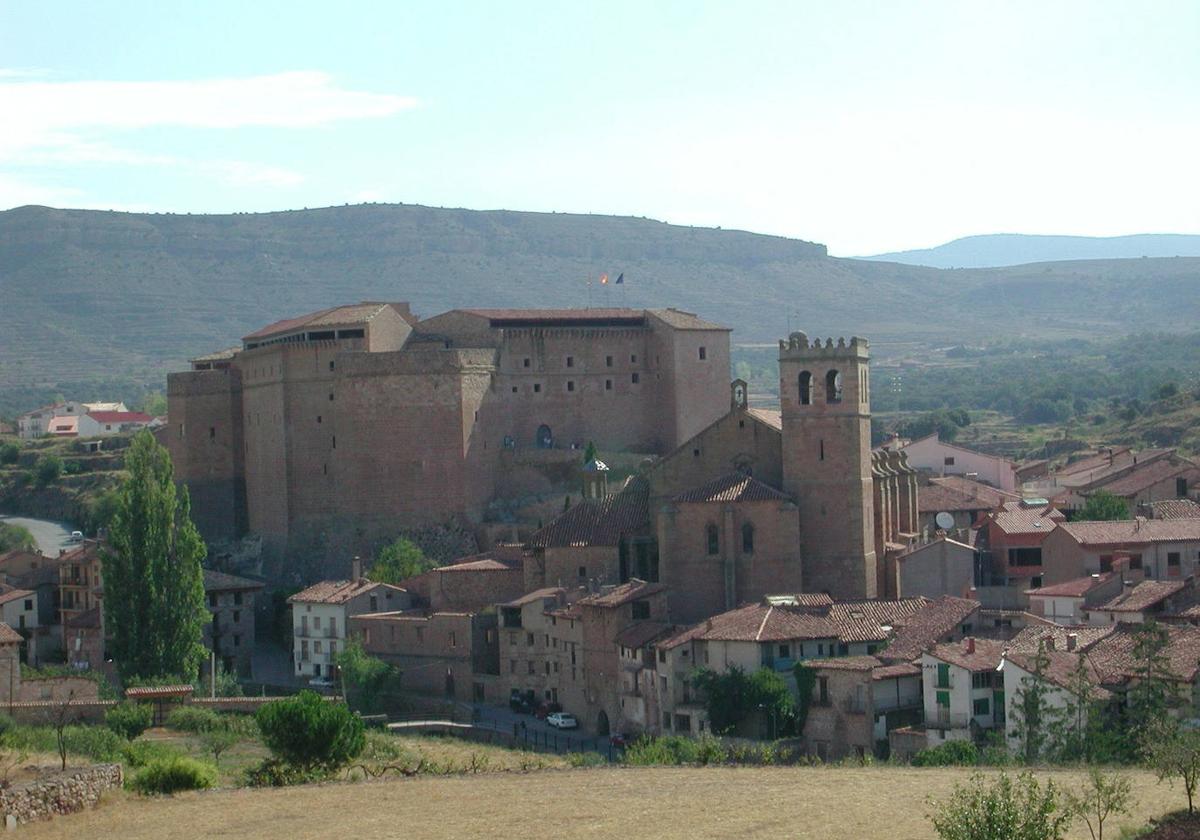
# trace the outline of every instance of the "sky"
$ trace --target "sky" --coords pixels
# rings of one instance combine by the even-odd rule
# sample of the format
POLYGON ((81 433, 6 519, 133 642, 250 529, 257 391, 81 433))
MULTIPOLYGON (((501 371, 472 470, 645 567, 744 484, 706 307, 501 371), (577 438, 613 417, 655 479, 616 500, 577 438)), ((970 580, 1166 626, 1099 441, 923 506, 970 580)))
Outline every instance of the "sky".
POLYGON ((632 215, 691 225, 744 229, 826 243, 837 256, 933 246, 964 235, 1005 232, 1102 236, 1153 232, 1200 233, 1200 2, 900 2, 666 2, 304 2, 0 0, 0 209, 30 204, 157 212, 253 212, 375 201, 455 207, 632 215))

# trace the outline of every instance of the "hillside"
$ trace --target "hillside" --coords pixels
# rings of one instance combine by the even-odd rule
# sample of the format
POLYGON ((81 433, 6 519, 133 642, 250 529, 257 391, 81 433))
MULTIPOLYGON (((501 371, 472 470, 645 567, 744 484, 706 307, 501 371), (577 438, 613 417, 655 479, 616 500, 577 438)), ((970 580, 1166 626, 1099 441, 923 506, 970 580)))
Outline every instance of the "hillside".
POLYGON ((56 389, 81 399, 100 395, 104 378, 159 384, 189 356, 230 345, 251 330, 273 320, 342 302, 366 299, 407 300, 424 316, 457 306, 581 306, 589 304, 588 277, 625 272, 624 286, 591 287, 592 305, 677 305, 732 325, 736 342, 769 342, 795 327, 820 335, 865 334, 878 341, 963 340, 992 335, 1063 337, 1188 328, 1200 317, 1200 259, 1102 261, 1032 265, 1003 269, 947 271, 882 262, 828 258, 822 245, 736 231, 684 227, 638 218, 438 209, 404 205, 360 205, 268 214, 214 215, 140 214, 24 207, 0 213, 0 391, 9 407, 38 401, 56 389))
POLYGON ((1009 266, 1052 261, 1126 259, 1181 257, 1200 257, 1200 236, 1177 234, 1147 234, 1112 237, 1101 237, 995 234, 960 238, 937 247, 879 254, 864 259, 940 268, 976 268, 1009 266))

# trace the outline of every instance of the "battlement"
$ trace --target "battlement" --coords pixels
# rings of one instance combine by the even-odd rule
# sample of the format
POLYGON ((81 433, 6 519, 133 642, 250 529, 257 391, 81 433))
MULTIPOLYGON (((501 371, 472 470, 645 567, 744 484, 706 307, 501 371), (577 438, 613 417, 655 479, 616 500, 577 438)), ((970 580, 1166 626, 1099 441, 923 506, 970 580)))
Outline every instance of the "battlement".
POLYGON ((853 336, 848 341, 843 337, 839 337, 835 343, 833 338, 826 338, 823 344, 819 337, 810 343, 805 332, 796 331, 791 333, 788 338, 779 340, 780 359, 803 359, 818 358, 822 359, 845 358, 867 359, 869 355, 869 343, 866 339, 853 336))

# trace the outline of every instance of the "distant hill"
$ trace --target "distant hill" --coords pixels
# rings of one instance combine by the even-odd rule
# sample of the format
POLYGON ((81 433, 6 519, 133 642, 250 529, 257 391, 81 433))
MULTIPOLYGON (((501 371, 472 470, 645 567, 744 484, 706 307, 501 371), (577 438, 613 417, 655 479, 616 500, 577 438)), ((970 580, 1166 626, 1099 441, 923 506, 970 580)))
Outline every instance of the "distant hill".
POLYGON ((26 207, 0 212, 0 393, 121 374, 159 383, 190 356, 237 344, 241 336, 273 320, 344 302, 371 299, 410 301, 422 317, 457 306, 584 306, 590 304, 680 307, 733 326, 735 342, 773 341, 791 328, 825 336, 860 334, 879 341, 972 340, 988 336, 1070 336, 1194 328, 1200 317, 1200 259, 1107 260, 959 271, 828 257, 823 245, 743 232, 676 226, 642 218, 441 209, 404 205, 362 205, 264 214, 210 215, 142 214, 26 207), (624 286, 598 287, 593 281, 602 272, 625 275, 624 286))
POLYGON ((1200 257, 1200 235, 1168 234, 1145 234, 1114 237, 1051 236, 1045 235, 994 234, 960 238, 934 248, 887 253, 861 258, 866 260, 883 261, 940 268, 975 268, 1013 266, 1039 262, 1085 260, 1184 257, 1200 257))

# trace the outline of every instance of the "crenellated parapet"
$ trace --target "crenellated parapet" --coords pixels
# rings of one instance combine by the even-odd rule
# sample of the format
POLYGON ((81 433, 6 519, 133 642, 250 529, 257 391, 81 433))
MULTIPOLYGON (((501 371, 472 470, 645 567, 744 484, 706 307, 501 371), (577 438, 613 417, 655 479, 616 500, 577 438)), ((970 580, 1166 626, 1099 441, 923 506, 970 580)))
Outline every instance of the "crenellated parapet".
POLYGON ((780 359, 837 358, 852 358, 865 359, 869 358, 869 342, 865 339, 853 335, 848 341, 845 337, 834 338, 826 338, 823 343, 819 337, 810 342, 805 332, 796 331, 789 334, 788 338, 779 340, 780 359))

